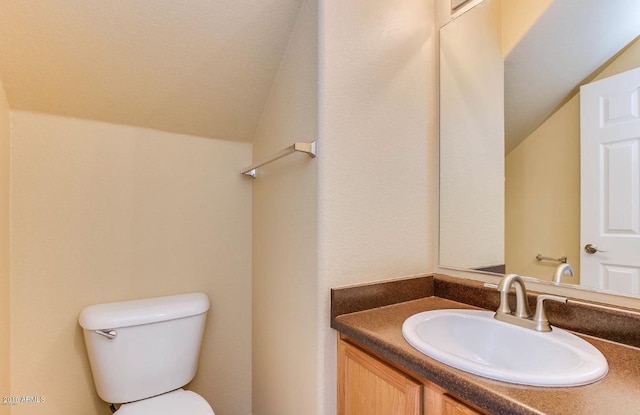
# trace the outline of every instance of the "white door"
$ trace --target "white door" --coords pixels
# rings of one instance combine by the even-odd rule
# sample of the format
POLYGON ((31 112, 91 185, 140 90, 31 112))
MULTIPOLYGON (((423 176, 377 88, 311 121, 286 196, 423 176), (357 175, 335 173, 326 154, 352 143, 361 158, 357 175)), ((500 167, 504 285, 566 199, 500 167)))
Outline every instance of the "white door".
POLYGON ((640 294, 640 67, 581 87, 581 262, 580 285, 630 294, 640 294), (588 244, 595 248, 589 250, 588 244))

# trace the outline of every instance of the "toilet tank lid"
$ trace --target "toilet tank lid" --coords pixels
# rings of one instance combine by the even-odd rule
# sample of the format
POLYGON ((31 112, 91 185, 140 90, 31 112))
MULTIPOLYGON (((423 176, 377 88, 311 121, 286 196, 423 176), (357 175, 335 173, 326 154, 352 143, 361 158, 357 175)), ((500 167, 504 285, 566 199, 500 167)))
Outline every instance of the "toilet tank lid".
POLYGON ((82 310, 79 317, 80 326, 88 330, 112 329, 133 326, 170 320, 202 314, 209 309, 209 299, 205 293, 190 293, 184 294, 109 303, 93 305, 82 310))

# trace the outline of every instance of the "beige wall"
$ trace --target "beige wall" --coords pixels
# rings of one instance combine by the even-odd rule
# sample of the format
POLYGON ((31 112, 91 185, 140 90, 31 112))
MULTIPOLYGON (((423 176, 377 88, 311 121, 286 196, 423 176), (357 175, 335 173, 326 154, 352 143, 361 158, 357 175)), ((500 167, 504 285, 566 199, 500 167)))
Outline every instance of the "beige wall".
POLYGON ((254 185, 254 226, 253 345, 254 349, 253 414, 335 414, 335 333, 329 327, 330 287, 426 273, 433 269, 433 221, 435 162, 433 119, 435 105, 433 3, 420 0, 387 1, 351 0, 341 2, 309 1, 305 2, 254 143, 254 159, 258 160, 290 144, 292 140, 311 140, 318 137, 318 159, 310 160, 305 156, 291 156, 260 170, 254 185))
POLYGON ((77 317, 83 307, 97 303, 195 291, 206 292, 211 301, 199 372, 191 388, 203 395, 220 415, 250 413, 251 345, 250 285, 251 259, 251 185, 237 170, 250 161, 251 145, 25 112, 12 112, 11 231, 12 394, 44 396, 46 403, 14 406, 13 414, 109 414, 95 393, 77 317))
POLYGON ((13 394, 45 395, 46 405, 15 407, 16 414, 95 413, 106 409, 94 392, 77 317, 83 306, 100 302, 198 290, 208 293, 212 301, 200 370, 192 388, 203 395, 219 414, 250 414, 251 344, 254 349, 254 413, 335 414, 335 332, 329 328, 330 287, 427 273, 433 270, 436 156, 435 133, 435 38, 431 0, 353 0, 334 2, 308 0, 304 5, 261 123, 253 151, 256 160, 297 140, 319 139, 317 160, 293 154, 259 171, 254 183, 253 289, 249 279, 251 263, 251 180, 238 174, 238 167, 248 164, 252 148, 247 145, 31 113, 14 112, 12 184, 17 191, 12 200, 12 297, 14 361, 13 394), (252 343, 250 292, 254 302, 252 343))
POLYGON ((506 230, 505 237, 507 273, 516 273, 551 281, 558 263, 536 260, 536 254, 555 257, 567 256, 576 273, 576 278, 567 278, 565 282, 578 282, 580 256, 579 247, 580 226, 579 98, 574 97, 517 147, 507 155, 505 171, 506 205, 506 230))
MULTIPOLYGON (((9 271, 10 267, 9 236, 9 212, 10 162, 10 113, 3 86, 0 81, 0 396, 11 396, 10 383, 11 372, 10 367, 10 279, 9 271)), ((9 414, 11 408, 4 406, 0 406, 0 414, 9 414)))
MULTIPOLYGON (((484 0, 486 1, 478 6, 483 7, 498 7, 501 16, 500 31, 502 56, 506 57, 522 38, 537 21, 542 14, 554 0, 484 0)), ((449 21, 451 17, 450 8, 451 0, 435 0, 438 26, 441 26, 449 21)))
POLYGON ((475 7, 472 12, 465 13, 440 29, 440 134, 447 139, 440 142, 440 215, 439 264, 471 269, 504 264, 504 64, 501 53, 500 18, 500 3, 492 1, 475 7), (482 243, 478 242, 482 234, 482 243))
POLYGON ((320 142, 318 161, 318 298, 319 340, 318 361, 320 380, 320 414, 335 415, 335 332, 329 328, 330 287, 425 273, 433 271, 436 162, 434 120, 436 106, 435 83, 435 38, 433 1, 417 0, 360 0, 324 1, 320 2, 319 34, 320 142))
MULTIPOLYGON (((506 246, 507 272, 514 272, 551 281, 557 264, 535 261, 537 252, 549 256, 568 256, 568 261, 576 270, 576 278, 566 278, 567 282, 579 283, 580 266, 580 167, 579 94, 572 98, 506 157, 506 246)), ((636 40, 625 52, 621 54, 597 75, 594 80, 614 75, 631 69, 640 65, 640 40, 636 40)))
MULTIPOLYGON (((317 414, 319 395, 317 377, 317 327, 328 320, 328 314, 318 314, 317 232, 318 216, 318 194, 317 181, 318 161, 325 156, 320 148, 318 159, 312 159, 303 154, 293 154, 257 170, 258 176, 253 183, 253 415, 286 414, 317 414)), ((254 142, 254 158, 256 162, 266 158, 297 141, 308 142, 317 139, 317 0, 306 0, 303 5, 262 117, 254 142)))
POLYGON ((502 17, 502 54, 506 57, 535 23, 553 1, 554 0, 500 0, 502 17))

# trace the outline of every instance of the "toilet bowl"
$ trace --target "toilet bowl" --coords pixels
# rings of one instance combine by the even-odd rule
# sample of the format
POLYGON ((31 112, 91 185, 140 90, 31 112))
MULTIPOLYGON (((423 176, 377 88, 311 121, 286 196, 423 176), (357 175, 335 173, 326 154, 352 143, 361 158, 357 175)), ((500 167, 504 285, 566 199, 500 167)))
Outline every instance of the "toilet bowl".
POLYGON ((115 414, 120 415, 215 415, 209 403, 197 393, 183 389, 195 376, 209 303, 208 297, 203 292, 94 305, 86 308, 80 313, 79 323, 82 328, 96 391, 103 401, 120 405, 115 414))

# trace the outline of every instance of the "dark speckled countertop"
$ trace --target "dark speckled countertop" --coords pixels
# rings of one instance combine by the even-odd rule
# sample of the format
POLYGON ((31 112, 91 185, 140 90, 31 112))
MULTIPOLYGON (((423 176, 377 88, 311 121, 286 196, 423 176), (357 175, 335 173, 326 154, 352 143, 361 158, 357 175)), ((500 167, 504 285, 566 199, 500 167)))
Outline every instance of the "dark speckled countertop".
MULTIPOLYGON (((423 277, 422 282, 432 285, 419 294, 412 288, 386 301, 379 288, 373 290, 377 298, 371 304, 361 298, 357 302, 358 311, 351 310, 347 307, 334 307, 332 314, 332 327, 341 333, 405 370, 439 385, 464 400, 492 414, 548 414, 553 415, 640 414, 640 349, 599 338, 578 334, 601 351, 608 361, 610 371, 602 380, 586 386, 563 388, 528 387, 495 381, 461 371, 432 359, 414 349, 403 338, 401 328, 405 319, 416 313, 429 310, 449 308, 477 308, 471 305, 433 295, 433 277, 423 277)), ((357 287, 349 287, 347 296, 333 294, 334 302, 338 303, 345 298, 357 298, 357 287)), ((403 282, 395 282, 387 286, 387 291, 396 293, 403 282)), ((372 290, 370 285, 364 290, 372 290)), ((364 298, 372 298, 365 293, 364 298)), ((417 280, 410 280, 415 285, 417 280)))

